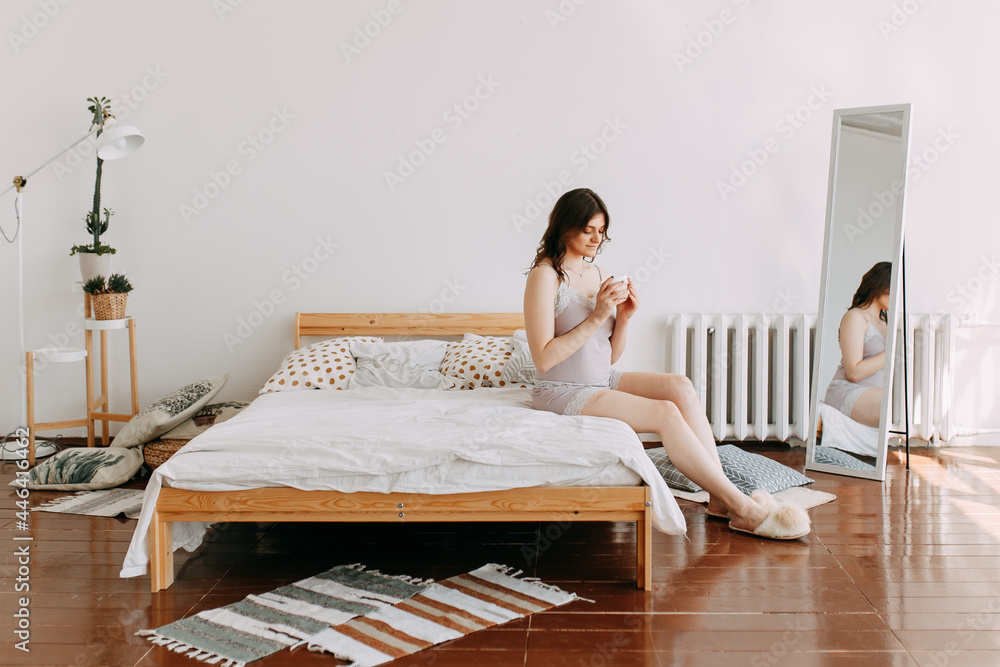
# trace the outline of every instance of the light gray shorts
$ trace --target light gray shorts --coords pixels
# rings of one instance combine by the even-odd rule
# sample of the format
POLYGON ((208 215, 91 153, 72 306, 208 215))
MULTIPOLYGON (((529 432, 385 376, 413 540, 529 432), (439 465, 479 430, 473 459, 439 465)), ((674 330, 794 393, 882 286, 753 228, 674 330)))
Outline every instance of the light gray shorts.
POLYGON ((856 402, 865 391, 873 387, 860 386, 856 384, 848 381, 835 379, 831 381, 825 396, 823 402, 837 409, 848 417, 851 417, 851 413, 856 402))
POLYGON ((567 383, 543 380, 536 380, 535 386, 532 391, 532 404, 535 409, 551 411, 557 414, 568 415, 579 415, 589 399, 599 392, 608 389, 616 390, 623 373, 612 369, 608 380, 600 383, 586 384, 567 383))

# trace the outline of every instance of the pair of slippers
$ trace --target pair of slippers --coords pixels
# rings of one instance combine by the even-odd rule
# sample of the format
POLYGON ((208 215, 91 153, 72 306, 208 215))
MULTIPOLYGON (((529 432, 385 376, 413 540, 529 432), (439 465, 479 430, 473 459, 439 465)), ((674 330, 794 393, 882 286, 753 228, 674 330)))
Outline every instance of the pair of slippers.
MULTIPOLYGON (((751 499, 769 510, 769 514, 763 522, 753 530, 737 527, 730 522, 729 526, 731 530, 776 540, 792 540, 801 538, 809 534, 811 522, 808 515, 804 509, 796 505, 780 504, 767 492, 761 489, 757 489, 750 495, 751 499)), ((710 517, 729 520, 728 513, 723 514, 705 511, 710 517)))

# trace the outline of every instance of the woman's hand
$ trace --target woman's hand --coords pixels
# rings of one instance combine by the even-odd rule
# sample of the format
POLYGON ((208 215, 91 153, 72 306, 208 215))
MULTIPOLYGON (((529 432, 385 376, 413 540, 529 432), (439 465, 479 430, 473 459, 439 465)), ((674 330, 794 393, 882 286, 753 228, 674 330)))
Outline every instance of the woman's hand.
POLYGON ((618 304, 617 308, 616 319, 619 321, 626 321, 632 317, 638 309, 639 304, 634 285, 630 279, 628 279, 627 293, 625 291, 625 300, 618 304))
POLYGON ((622 303, 629 299, 629 292, 622 289, 620 283, 615 281, 613 275, 603 282, 596 295, 596 302, 594 314, 601 322, 605 321, 614 312, 619 308, 622 303))

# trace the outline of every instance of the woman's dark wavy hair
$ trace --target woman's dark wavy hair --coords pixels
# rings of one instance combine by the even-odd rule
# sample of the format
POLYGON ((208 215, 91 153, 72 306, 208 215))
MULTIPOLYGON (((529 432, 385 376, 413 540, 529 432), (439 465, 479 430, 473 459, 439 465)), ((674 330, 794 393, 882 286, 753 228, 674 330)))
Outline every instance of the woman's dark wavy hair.
POLYGON ((532 269, 545 259, 550 260, 561 281, 566 281, 567 277, 562 265, 566 254, 567 239, 579 234, 586 228, 589 221, 598 214, 602 214, 605 221, 605 228, 602 242, 597 252, 600 253, 605 242, 610 241, 608 234, 610 219, 606 205, 596 193, 586 187, 565 192, 557 201, 550 214, 547 228, 542 238, 531 266, 532 269))
MULTIPOLYGON (((892 263, 884 261, 875 264, 872 268, 863 275, 861 282, 852 300, 851 308, 866 308, 880 296, 889 293, 892 273, 892 263)), ((881 310, 880 317, 883 321, 887 321, 886 310, 881 310)))

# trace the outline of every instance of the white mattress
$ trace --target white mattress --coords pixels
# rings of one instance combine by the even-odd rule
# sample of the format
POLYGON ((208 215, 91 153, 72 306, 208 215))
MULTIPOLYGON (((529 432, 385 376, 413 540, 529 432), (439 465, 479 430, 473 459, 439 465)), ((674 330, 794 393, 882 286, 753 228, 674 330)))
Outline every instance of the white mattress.
MULTIPOLYGON (((472 391, 448 391, 373 387, 346 391, 300 391, 263 394, 238 415, 201 433, 154 472, 146 488, 143 509, 121 571, 122 578, 146 574, 148 563, 148 531, 154 504, 162 486, 192 490, 217 491, 286 486, 306 490, 335 490, 343 492, 399 492, 445 494, 540 486, 630 486, 645 482, 651 489, 654 528, 673 535, 687 532, 683 515, 635 433, 622 421, 607 418, 557 415, 532 409, 529 389, 480 389, 472 391)), ((194 550, 202 543, 207 523, 174 523, 174 549, 194 550)))

